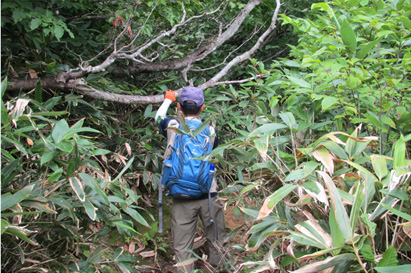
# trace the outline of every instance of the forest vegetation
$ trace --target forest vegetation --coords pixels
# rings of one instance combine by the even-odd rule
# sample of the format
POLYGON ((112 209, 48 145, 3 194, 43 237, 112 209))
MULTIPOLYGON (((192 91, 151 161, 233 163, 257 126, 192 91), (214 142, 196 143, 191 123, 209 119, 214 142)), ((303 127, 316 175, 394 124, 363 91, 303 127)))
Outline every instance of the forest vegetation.
MULTIPOLYGON (((227 272, 370 272, 411 272, 411 3, 407 0, 336 0, 332 1, 286 0, 179 1, 175 0, 76 0, 27 1, 2 0, 1 8, 1 271, 9 272, 168 272, 173 270, 169 198, 164 201, 164 233, 158 233, 157 197, 164 151, 164 139, 154 122, 154 116, 166 90, 176 90, 178 96, 184 86, 197 86, 205 90, 206 107, 200 117, 217 128, 220 145, 207 157, 216 164, 226 216, 228 255, 224 265, 227 272)), ((198 272, 215 272, 208 263, 203 234, 199 233, 195 255, 198 272)), ((177 118, 177 110, 168 113, 177 118)))

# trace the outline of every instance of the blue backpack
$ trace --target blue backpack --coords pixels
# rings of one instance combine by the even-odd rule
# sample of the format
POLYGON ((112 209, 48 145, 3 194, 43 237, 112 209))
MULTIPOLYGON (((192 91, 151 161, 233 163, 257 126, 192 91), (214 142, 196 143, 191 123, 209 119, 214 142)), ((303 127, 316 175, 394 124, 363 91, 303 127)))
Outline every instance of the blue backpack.
MULTIPOLYGON (((197 199, 209 193, 214 174, 214 165, 208 161, 204 161, 199 159, 193 159, 198 157, 207 155, 212 150, 214 143, 214 127, 207 126, 201 133, 194 137, 185 134, 181 134, 175 131, 171 134, 165 155, 165 160, 163 166, 162 183, 169 191, 170 196, 179 199, 197 199)), ((188 126, 192 132, 203 123, 196 120, 186 120, 188 126)), ((181 123, 178 128, 182 129, 181 123)))

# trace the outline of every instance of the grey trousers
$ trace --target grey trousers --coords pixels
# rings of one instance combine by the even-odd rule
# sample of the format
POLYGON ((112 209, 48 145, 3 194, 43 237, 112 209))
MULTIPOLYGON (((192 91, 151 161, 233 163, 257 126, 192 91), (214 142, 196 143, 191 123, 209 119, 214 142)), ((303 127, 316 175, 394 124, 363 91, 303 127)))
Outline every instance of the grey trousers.
MULTIPOLYGON (((212 207, 211 212, 213 216, 214 224, 210 225, 209 201, 208 199, 194 200, 183 200, 173 199, 172 214, 172 228, 173 244, 177 262, 181 262, 194 257, 191 253, 186 251, 193 249, 195 233, 199 216, 203 224, 209 247, 210 256, 209 263, 213 266, 217 266, 221 265, 225 250, 225 246, 224 242, 225 238, 225 222, 223 208, 221 202, 216 197, 212 197, 212 207), (215 236, 214 225, 216 225, 216 229, 217 239, 215 236)), ((178 269, 179 272, 191 272, 194 268, 194 262, 186 265, 185 261, 178 269)))

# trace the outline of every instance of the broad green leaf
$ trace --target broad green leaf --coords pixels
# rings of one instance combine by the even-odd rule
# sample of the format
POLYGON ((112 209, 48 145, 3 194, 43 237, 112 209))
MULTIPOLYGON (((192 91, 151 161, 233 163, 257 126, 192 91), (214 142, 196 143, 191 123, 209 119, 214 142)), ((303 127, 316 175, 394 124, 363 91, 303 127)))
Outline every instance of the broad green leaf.
POLYGON ((3 211, 14 206, 23 200, 30 196, 31 192, 33 189, 35 185, 34 184, 30 184, 17 192, 13 194, 2 194, 1 197, 1 211, 3 211))
POLYGON ((266 136, 261 137, 254 140, 254 142, 255 146, 263 161, 266 162, 267 160, 267 152, 269 143, 270 135, 266 135, 266 136))
POLYGON ((378 218, 384 213, 385 213, 387 209, 382 205, 386 205, 390 207, 396 203, 397 202, 397 198, 393 197, 392 195, 388 194, 383 198, 377 207, 371 215, 369 219, 372 221, 376 220, 378 218))
POLYGON ((185 134, 191 135, 191 131, 185 119, 185 117, 184 117, 182 112, 180 111, 178 112, 181 128, 182 126, 182 130, 184 133, 185 134))
POLYGON ((144 112, 144 117, 147 118, 151 115, 149 114, 152 114, 152 104, 149 104, 146 108, 144 112))
POLYGON ((83 185, 80 180, 76 177, 71 177, 70 179, 69 177, 69 182, 73 190, 76 194, 78 198, 81 202, 84 202, 86 197, 83 189, 83 185))
POLYGON ((92 221, 95 221, 97 217, 96 210, 97 210, 88 198, 87 197, 83 203, 83 205, 85 209, 87 214, 92 221))
POLYGON ((269 215, 277 203, 283 199, 286 196, 293 190, 298 186, 296 185, 290 184, 286 184, 279 189, 271 195, 268 197, 266 199, 260 210, 257 220, 259 220, 269 215))
POLYGON ((10 226, 6 226, 4 234, 5 233, 9 233, 28 243, 32 245, 38 245, 38 243, 28 237, 29 234, 32 233, 32 232, 25 229, 24 228, 11 225, 10 226))
POLYGON ((120 222, 114 221, 114 223, 119 229, 119 227, 122 228, 129 230, 137 234, 140 234, 134 229, 130 225, 124 224, 126 223, 120 222))
POLYGON ((106 204, 106 205, 110 206, 110 203, 106 193, 105 192, 94 178, 89 175, 85 173, 80 173, 79 175, 84 183, 91 188, 101 197, 105 200, 106 204))
POLYGON ((382 123, 385 124, 389 125, 392 128, 396 129, 396 125, 394 121, 389 117, 385 116, 381 118, 382 123))
POLYGON ((265 228, 256 232, 253 232, 249 238, 248 245, 249 251, 254 251, 258 249, 265 240, 271 236, 273 236, 278 233, 277 231, 280 226, 281 228, 281 224, 278 222, 274 222, 276 223, 269 223, 269 225, 265 226, 265 228))
POLYGON ((411 21, 408 17, 404 16, 401 16, 401 20, 404 25, 407 29, 411 30, 411 21))
POLYGON ((322 176, 329 193, 333 211, 334 209, 335 216, 337 220, 337 224, 341 232, 346 240, 352 241, 353 237, 353 233, 352 232, 348 215, 341 198, 339 193, 332 180, 325 172, 319 171, 317 172, 322 176))
POLYGON ((321 249, 328 249, 332 247, 332 239, 330 235, 326 232, 323 229, 318 223, 317 220, 310 216, 308 221, 301 222, 294 227, 295 229, 296 230, 305 235, 315 240, 322 245, 321 249))
POLYGON ((402 265, 385 267, 375 267, 375 270, 379 273, 407 273, 411 272, 411 265, 409 264, 406 264, 402 265))
POLYGON ((38 18, 34 18, 36 19, 32 19, 30 23, 30 30, 32 30, 32 31, 36 29, 42 24, 42 20, 38 18))
POLYGON ((57 153, 56 151, 50 151, 52 152, 47 152, 41 156, 41 166, 42 166, 47 163, 48 163, 56 157, 57 153))
POLYGON ((148 223, 137 210, 133 209, 129 207, 127 207, 124 211, 129 215, 136 221, 140 224, 147 227, 151 227, 150 226, 148 223))
POLYGON ((284 180, 285 182, 292 181, 296 181, 305 178, 305 173, 303 169, 298 169, 289 173, 285 179, 284 180))
POLYGON ((211 122, 212 121, 215 119, 215 116, 213 115, 211 116, 198 127, 193 131, 193 136, 196 136, 200 134, 211 122))
POLYGON ((406 147, 403 135, 402 134, 400 138, 395 144, 393 154, 393 159, 394 169, 398 168, 406 166, 405 165, 405 159, 406 147))
POLYGON ((304 234, 299 232, 290 231, 290 235, 287 236, 288 239, 292 239, 300 244, 304 246, 312 246, 320 249, 324 249, 324 245, 323 245, 315 239, 310 236, 304 234))
POLYGON ((398 265, 397 252, 394 246, 390 246, 383 254, 383 258, 380 261, 377 266, 380 267, 389 267, 398 265))
POLYGON ((62 37, 64 33, 64 28, 62 26, 56 25, 54 27, 54 31, 53 33, 55 37, 56 37, 59 42, 62 37))
POLYGON ((354 196, 355 197, 353 205, 351 209, 350 217, 350 221, 352 234, 354 234, 356 229, 358 220, 360 216, 360 211, 363 203, 364 197, 364 192, 363 194, 364 187, 364 183, 357 183, 357 186, 355 191, 354 196))
POLYGON ((303 79, 298 78, 291 76, 287 76, 288 79, 293 83, 301 87, 310 89, 312 88, 311 84, 306 81, 303 79))
POLYGON ((364 245, 362 249, 360 251, 361 254, 366 261, 375 264, 375 257, 372 249, 370 245, 364 245))
POLYGON ((362 47, 359 51, 356 56, 357 58, 361 59, 365 58, 368 53, 373 49, 374 49, 377 44, 381 41, 381 37, 380 39, 375 40, 369 43, 368 43, 362 47))
POLYGON ((322 2, 318 3, 312 4, 311 9, 314 10, 317 8, 321 8, 328 13, 328 14, 330 18, 334 23, 337 28, 337 30, 340 30, 340 25, 338 20, 332 8, 328 4, 324 2, 322 2))
POLYGON ((52 137, 55 143, 58 144, 63 138, 66 134, 68 132, 69 128, 68 124, 66 120, 63 119, 59 121, 54 125, 52 133, 52 137))
MULTIPOLYGON (((6 220, 2 219, 1 220, 1 233, 2 235, 5 231, 7 226, 9 226, 9 224, 6 220)), ((4 217, 3 215, 2 213, 2 217, 4 217)))
POLYGON ((40 103, 42 103, 42 90, 41 81, 39 80, 36 85, 35 92, 35 100, 40 103))
POLYGON ((363 114, 367 119, 367 121, 374 125, 379 129, 380 129, 384 132, 387 132, 387 130, 383 125, 382 123, 376 115, 376 114, 372 112, 368 112, 368 114, 363 114))
POLYGON ((259 127, 253 131, 248 135, 248 138, 259 135, 273 135, 276 130, 281 129, 287 128, 284 124, 276 123, 267 123, 269 124, 265 124, 259 127))
POLYGON ((90 152, 95 156, 104 155, 111 153, 111 151, 110 150, 102 149, 97 149, 90 152))
POLYGON ((381 205, 391 212, 398 216, 403 218, 408 221, 411 221, 411 215, 409 214, 407 214, 398 210, 383 203, 381 203, 381 205))
POLYGON ((371 158, 372 165, 375 173, 380 181, 385 177, 388 175, 387 161, 385 160, 389 158, 388 157, 377 155, 372 155, 371 158))
POLYGON ((283 113, 279 113, 280 117, 287 126, 291 129, 295 127, 296 123, 296 121, 294 115, 290 112, 287 112, 283 113))
POLYGON ((338 99, 334 97, 326 96, 322 101, 322 111, 325 111, 329 109, 339 101, 338 99))
POLYGON ((333 141, 328 141, 323 143, 322 143, 325 147, 339 159, 341 159, 348 160, 349 158, 347 154, 342 147, 335 142, 333 141))
POLYGON ((344 43, 351 53, 355 53, 356 51, 357 45, 357 41, 356 36, 350 24, 345 18, 341 26, 341 36, 344 43))
POLYGON ((347 254, 343 254, 332 257, 328 257, 328 258, 322 261, 316 262, 311 263, 300 268, 294 271, 290 271, 290 273, 306 273, 321 272, 326 269, 334 267, 344 263, 348 261, 355 260, 356 258, 355 254, 349 253, 345 253, 347 254))

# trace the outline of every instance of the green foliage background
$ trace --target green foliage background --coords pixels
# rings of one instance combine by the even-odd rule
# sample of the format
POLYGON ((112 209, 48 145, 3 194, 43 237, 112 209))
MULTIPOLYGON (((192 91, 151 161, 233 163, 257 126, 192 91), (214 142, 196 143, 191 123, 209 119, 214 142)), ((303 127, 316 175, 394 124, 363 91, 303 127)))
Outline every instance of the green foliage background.
MULTIPOLYGON (((207 105, 203 118, 214 114, 221 144, 211 155, 218 163, 223 198, 242 224, 228 230, 230 256, 224 266, 231 272, 258 272, 269 270, 284 272, 318 272, 329 269, 333 272, 406 272, 410 271, 411 175, 410 147, 411 133, 410 73, 411 67, 411 4, 407 1, 336 0, 331 2, 295 5, 292 1, 283 4, 287 15, 282 15, 277 42, 270 42, 245 66, 234 69, 229 77, 264 74, 263 78, 240 85, 228 85, 206 90, 207 105), (272 59, 267 52, 279 52, 284 49, 284 54, 272 59), (238 242, 236 236, 247 239, 238 242)), ((40 85, 29 94, 6 94, 7 77, 24 74, 31 68, 40 76, 49 76, 68 69, 79 60, 88 60, 100 52, 117 31, 112 25, 118 14, 125 19, 129 10, 119 7, 131 4, 127 1, 96 2, 83 0, 34 4, 22 1, 2 3, 2 99, 1 108, 2 144, 2 221, 2 269, 10 272, 39 271, 43 268, 55 272, 138 272, 155 265, 149 251, 155 251, 157 261, 171 260, 166 236, 156 236, 155 196, 160 176, 164 141, 152 121, 157 106, 126 106, 93 101, 74 93, 68 94, 55 90, 43 90, 40 85), (87 23, 80 15, 96 16, 94 24, 87 23)), ((132 94, 150 94, 179 86, 184 83, 178 73, 135 76, 129 83, 109 72, 88 80, 98 87, 115 92, 126 89, 132 94)), ((161 7, 143 31, 149 40, 150 33, 177 23, 179 10, 171 1, 157 1, 161 7)), ((265 25, 264 13, 274 7, 267 0, 252 16, 235 39, 240 41, 257 25, 265 25)), ((141 10, 132 21, 137 25, 144 21, 154 2, 145 1, 133 7, 141 10)), ((194 46, 208 30, 200 32, 194 24, 187 31, 185 43, 194 46)), ((190 12, 209 8, 213 2, 194 1, 186 8, 190 12)), ((234 41, 215 53, 215 63, 225 57, 224 53, 237 45, 234 41)), ((230 1, 226 17, 242 8, 241 1, 230 1)), ((210 70, 194 77, 196 85, 211 75, 210 70)), ((163 59, 167 61, 168 53, 165 49, 163 59)))

